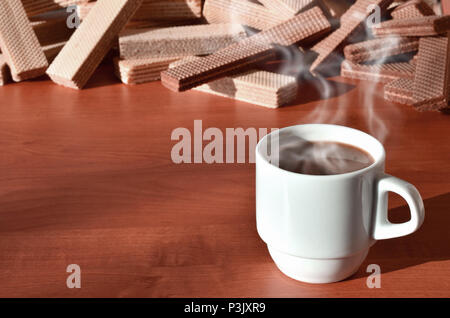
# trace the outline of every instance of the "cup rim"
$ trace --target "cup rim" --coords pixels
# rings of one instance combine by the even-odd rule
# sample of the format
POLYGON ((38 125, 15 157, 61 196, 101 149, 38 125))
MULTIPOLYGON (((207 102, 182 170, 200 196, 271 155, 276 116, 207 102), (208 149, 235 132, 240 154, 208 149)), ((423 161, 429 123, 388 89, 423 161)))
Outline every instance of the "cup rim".
POLYGON ((281 128, 264 136, 258 143, 255 150, 257 159, 267 165, 287 175, 315 179, 332 179, 353 177, 357 175, 363 174, 379 166, 384 164, 386 156, 385 148, 380 141, 371 135, 360 130, 342 125, 328 124, 299 124, 281 128), (381 150, 380 154, 377 159, 373 156, 373 152, 361 147, 358 147, 369 153, 373 157, 374 161, 371 165, 362 169, 340 174, 326 175, 312 175, 293 172, 283 169, 267 161, 267 160, 260 152, 261 145, 265 142, 269 136, 300 127, 308 127, 306 126, 328 128, 332 127, 340 129, 345 129, 364 136, 373 140, 381 150))

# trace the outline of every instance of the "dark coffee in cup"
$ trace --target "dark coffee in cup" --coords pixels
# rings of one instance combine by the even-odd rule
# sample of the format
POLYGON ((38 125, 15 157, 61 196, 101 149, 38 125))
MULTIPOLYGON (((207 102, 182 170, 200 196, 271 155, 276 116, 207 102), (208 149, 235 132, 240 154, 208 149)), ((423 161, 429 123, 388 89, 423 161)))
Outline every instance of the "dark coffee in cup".
POLYGON ((370 154, 363 150, 351 145, 337 142, 327 141, 314 142, 308 141, 297 136, 290 136, 284 139, 280 146, 279 166, 281 169, 296 173, 310 175, 333 175, 347 173, 363 169, 373 164, 374 160, 370 154))

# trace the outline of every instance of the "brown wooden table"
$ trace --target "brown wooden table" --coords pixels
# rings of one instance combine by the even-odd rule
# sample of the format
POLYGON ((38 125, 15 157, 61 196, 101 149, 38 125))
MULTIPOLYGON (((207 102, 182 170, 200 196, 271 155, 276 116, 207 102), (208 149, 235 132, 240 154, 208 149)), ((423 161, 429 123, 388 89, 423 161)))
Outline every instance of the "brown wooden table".
MULTIPOLYGON (((350 297, 450 297, 450 117, 439 113, 419 113, 406 106, 393 104, 382 100, 382 86, 375 86, 374 97, 369 93, 374 86, 338 78, 330 79, 331 99, 324 101, 311 85, 303 85, 296 105, 272 110, 196 92, 178 94, 168 91, 158 82, 137 86, 122 86, 111 74, 111 69, 103 67, 94 77, 87 89, 76 91, 59 87, 44 79, 0 87, 0 296, 19 297, 350 297), (203 119, 203 127, 234 128, 277 128, 301 123, 320 122, 343 124, 379 135, 380 130, 370 128, 386 126, 387 172, 416 184, 425 201, 427 219, 420 231, 408 237, 378 242, 357 274, 343 282, 325 285, 311 285, 291 280, 277 270, 255 229, 254 164, 172 164, 170 153, 172 148, 171 131, 179 126, 192 130, 195 119, 203 119), (366 288, 367 264, 380 264, 382 272, 381 289, 366 288), (81 266, 81 289, 68 289, 66 268, 70 263, 81 266), (375 105, 371 122, 365 102, 373 98, 375 105)), ((390 202, 390 214, 400 222, 408 212, 403 201, 393 196, 390 202)))

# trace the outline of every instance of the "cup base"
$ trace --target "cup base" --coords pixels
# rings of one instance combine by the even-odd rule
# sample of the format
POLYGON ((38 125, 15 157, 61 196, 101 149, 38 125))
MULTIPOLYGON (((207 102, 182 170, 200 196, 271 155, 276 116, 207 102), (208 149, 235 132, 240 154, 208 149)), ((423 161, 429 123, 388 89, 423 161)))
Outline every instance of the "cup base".
POLYGON ((290 278, 307 283, 317 284, 338 282, 354 274, 358 269, 368 254, 369 248, 365 249, 358 253, 346 258, 330 259, 316 259, 297 257, 279 251, 268 246, 269 253, 280 271, 290 278))

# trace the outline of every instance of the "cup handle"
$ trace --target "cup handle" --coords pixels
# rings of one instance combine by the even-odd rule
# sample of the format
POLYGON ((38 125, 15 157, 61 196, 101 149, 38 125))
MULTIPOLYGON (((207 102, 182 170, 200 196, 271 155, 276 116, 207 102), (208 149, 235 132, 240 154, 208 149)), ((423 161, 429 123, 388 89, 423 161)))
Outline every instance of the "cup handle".
POLYGON ((425 216, 424 205, 421 197, 417 189, 411 184, 398 178, 385 174, 378 180, 376 185, 377 193, 374 221, 373 224, 373 233, 372 235, 375 240, 389 239, 404 236, 413 233, 422 225, 425 216), (410 209, 411 219, 405 223, 395 224, 388 221, 388 192, 393 192, 403 197, 406 201, 410 209))

